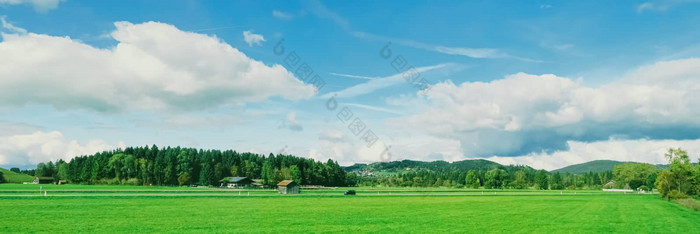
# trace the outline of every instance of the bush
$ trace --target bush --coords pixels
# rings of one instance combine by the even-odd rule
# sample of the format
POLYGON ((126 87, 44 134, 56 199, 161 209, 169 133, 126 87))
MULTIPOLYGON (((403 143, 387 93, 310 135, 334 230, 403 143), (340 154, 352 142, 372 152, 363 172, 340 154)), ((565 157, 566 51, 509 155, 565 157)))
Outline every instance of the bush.
POLYGON ((689 195, 686 194, 678 191, 677 190, 673 190, 668 193, 668 197, 666 197, 670 200, 674 200, 685 199, 689 198, 689 195))
POLYGON ((116 178, 110 179, 103 178, 95 182, 95 184, 110 185, 119 185, 120 183, 121 182, 117 179, 116 178))
POLYGON ((634 179, 629 182, 629 187, 634 190, 635 190, 640 187, 644 185, 645 183, 645 181, 634 179))
POLYGON ((683 198, 685 199, 680 199, 673 201, 675 202, 682 205, 687 207, 696 211, 700 211, 700 202, 696 201, 695 199, 689 198, 683 198))
POLYGON ((647 185, 644 185, 637 187, 642 190, 647 192, 650 191, 649 187, 645 186, 647 185))
POLYGON ((127 180, 122 180, 122 184, 125 185, 132 185, 136 186, 137 185, 141 185, 141 183, 139 179, 135 178, 131 178, 127 180))

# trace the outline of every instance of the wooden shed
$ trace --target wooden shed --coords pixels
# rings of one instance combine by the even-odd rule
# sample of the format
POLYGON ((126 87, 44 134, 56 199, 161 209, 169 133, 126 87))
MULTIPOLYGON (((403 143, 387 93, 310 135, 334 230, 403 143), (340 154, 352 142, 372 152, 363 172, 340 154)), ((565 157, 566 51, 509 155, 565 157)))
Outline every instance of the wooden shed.
POLYGON ((278 188, 278 192, 281 194, 296 194, 300 193, 300 185, 295 182, 292 180, 284 180, 277 184, 278 188))

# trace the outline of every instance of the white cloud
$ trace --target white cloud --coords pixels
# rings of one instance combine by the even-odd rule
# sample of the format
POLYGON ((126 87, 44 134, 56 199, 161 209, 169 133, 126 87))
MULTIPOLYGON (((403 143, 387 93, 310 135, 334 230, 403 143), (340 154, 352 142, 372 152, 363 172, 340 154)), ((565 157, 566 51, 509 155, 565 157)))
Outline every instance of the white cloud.
POLYGON ((59 3, 64 0, 0 0, 0 4, 12 5, 16 5, 23 4, 30 5, 34 7, 35 11, 42 13, 45 13, 51 10, 58 8, 59 3))
POLYGON ((582 163, 597 160, 613 160, 627 162, 641 162, 655 164, 666 164, 668 163, 664 156, 669 148, 681 148, 689 152, 692 160, 695 161, 697 156, 700 152, 700 140, 622 140, 611 139, 607 141, 588 142, 568 141, 569 150, 559 151, 551 153, 532 153, 527 155, 515 157, 487 157, 485 159, 507 165, 528 165, 536 169, 555 170, 570 165, 582 163))
POLYGON ((368 80, 372 80, 380 78, 378 77, 370 77, 366 76, 352 75, 348 74, 332 73, 328 73, 331 75, 344 77, 351 78, 361 79, 368 80))
POLYGON ((497 49, 489 48, 448 47, 447 46, 435 45, 410 40, 394 38, 353 30, 348 20, 347 20, 335 12, 329 9, 319 1, 308 1, 306 3, 308 10, 319 18, 331 20, 348 33, 353 36, 364 39, 370 39, 380 41, 389 41, 398 44, 411 47, 445 54, 465 56, 473 58, 506 58, 515 59, 528 62, 543 62, 538 60, 514 56, 508 54, 497 49))
POLYGON ((658 11, 662 12, 666 11, 671 8, 682 4, 689 3, 696 3, 700 2, 700 0, 654 0, 656 1, 645 2, 641 4, 637 5, 636 9, 638 13, 641 13, 645 11, 658 11))
POLYGON ((653 3, 649 2, 645 2, 637 6, 637 12, 640 13, 646 10, 652 10, 656 8, 653 3))
POLYGON ((417 114, 408 117, 387 120, 389 126, 396 128, 408 128, 438 136, 460 140, 464 155, 469 157, 494 155, 509 156, 543 151, 548 152, 567 149, 567 141, 599 141, 613 137, 631 139, 696 139, 700 128, 700 82, 700 59, 686 59, 656 63, 631 71, 623 80, 598 87, 588 87, 574 80, 553 75, 533 75, 520 73, 489 82, 467 82, 457 85, 449 81, 436 84, 426 96, 416 98, 425 102, 428 107, 417 114))
POLYGON ((2 28, 7 29, 9 32, 14 33, 22 34, 26 34, 27 32, 25 29, 18 27, 15 26, 6 20, 6 16, 0 16, 0 21, 2 28))
POLYGON ((276 10, 273 10, 272 15, 276 18, 277 18, 285 20, 289 20, 293 19, 294 16, 290 13, 288 13, 276 10))
POLYGON ((338 161, 340 165, 348 166, 357 163, 366 163, 382 161, 389 161, 398 160, 398 158, 392 156, 391 149, 386 152, 386 148, 391 146, 381 138, 369 147, 362 140, 355 136, 347 133, 341 130, 328 128, 319 133, 317 145, 309 150, 307 154, 310 158, 317 160, 324 161, 331 159, 338 161))
POLYGON ((361 108, 370 110, 388 113, 400 115, 404 115, 404 113, 399 111, 397 111, 390 109, 374 106, 361 104, 357 103, 346 103, 343 105, 361 108))
POLYGON ((302 83, 281 65, 268 66, 247 56, 214 36, 182 31, 171 25, 155 22, 136 24, 125 22, 116 22, 116 30, 110 34, 118 43, 114 48, 99 49, 70 38, 31 33, 25 34, 2 34, 3 40, 0 44, 0 61, 7 61, 0 64, 0 105, 48 104, 60 109, 80 108, 101 111, 190 109, 197 109, 265 100, 276 95, 289 100, 308 98, 316 93, 316 88, 302 83))
POLYGON ((248 45, 252 47, 254 43, 255 44, 261 47, 261 43, 265 41, 264 37, 263 36, 259 34, 255 34, 250 31, 244 31, 243 33, 244 39, 248 45))
POLYGON ((294 131, 301 131, 303 130, 303 126, 300 124, 296 118, 296 114, 295 112, 292 112, 288 113, 285 120, 280 124, 280 128, 285 128, 294 131))
POLYGON ((459 55, 475 58, 500 58, 507 57, 507 55, 495 49, 483 48, 466 48, 454 47, 437 46, 433 47, 434 51, 446 54, 459 55))
MULTIPOLYGON (((389 76, 370 80, 364 83, 349 87, 335 93, 327 93, 321 97, 325 99, 333 97, 342 98, 349 98, 371 93, 377 90, 400 84, 413 85, 408 83, 404 77, 404 73, 400 73, 389 76)), ((452 64, 438 64, 438 65, 419 67, 415 68, 418 73, 423 73, 429 71, 446 67, 452 64)))
MULTIPOLYGON (((98 152, 115 149, 117 147, 107 144, 103 141, 99 140, 93 140, 83 144, 79 143, 78 141, 65 138, 61 132, 55 131, 48 132, 42 131, 37 131, 32 133, 0 136, 0 165, 5 166, 26 166, 35 165, 41 162, 55 161, 59 159, 68 160, 76 156, 92 154, 98 152)), ((118 147, 123 149, 124 143, 120 142, 118 147)))

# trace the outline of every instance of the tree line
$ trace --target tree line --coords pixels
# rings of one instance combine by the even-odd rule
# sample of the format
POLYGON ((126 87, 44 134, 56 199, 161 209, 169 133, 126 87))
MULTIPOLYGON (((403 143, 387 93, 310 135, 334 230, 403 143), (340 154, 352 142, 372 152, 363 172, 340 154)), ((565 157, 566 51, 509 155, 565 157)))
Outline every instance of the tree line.
POLYGON ((438 187, 461 188, 510 189, 599 189, 614 176, 612 171, 602 172, 590 172, 582 174, 558 173, 560 172, 550 173, 544 170, 537 170, 524 166, 502 166, 502 167, 486 170, 466 170, 452 169, 435 171, 431 170, 421 169, 397 173, 392 175, 370 176, 364 176, 357 179, 358 185, 365 186, 404 187, 438 187))
MULTIPOLYGON (((318 162, 312 159, 280 154, 266 156, 253 153, 241 153, 231 150, 207 150, 175 147, 159 148, 154 145, 150 147, 132 147, 76 157, 67 162, 60 160, 55 163, 51 162, 38 164, 36 169, 20 171, 25 174, 53 177, 55 181, 66 180, 71 183, 86 184, 119 184, 142 185, 220 185, 222 177, 241 176, 262 180, 263 185, 274 186, 281 180, 292 179, 303 185, 344 186, 421 187, 475 188, 498 189, 545 189, 559 190, 615 188, 651 190, 657 188, 662 198, 676 199, 700 194, 700 165, 693 166, 685 150, 671 149, 665 154, 670 163, 667 169, 660 170, 654 165, 643 163, 627 163, 615 165, 612 171, 592 172, 577 174, 549 172, 525 166, 500 166, 490 169, 475 169, 465 170, 457 167, 443 168, 433 165, 429 168, 421 168, 380 175, 367 175, 357 172, 347 172, 334 161, 330 159, 326 162, 318 162)), ((20 172, 19 168, 11 168, 12 172, 20 172)))
POLYGON ((591 189, 612 188, 650 191, 656 188, 661 197, 667 199, 678 199, 700 195, 700 165, 692 165, 686 151, 679 149, 669 149, 665 156, 669 161, 668 169, 659 169, 655 165, 644 163, 627 163, 615 165, 611 171, 597 172, 591 172, 580 174, 561 173, 557 172, 551 173, 544 170, 537 170, 524 166, 503 166, 487 170, 462 170, 455 168, 438 170, 422 169, 404 171, 387 175, 371 175, 358 178, 358 185, 365 186, 404 187, 442 187, 465 188, 506 189, 550 189, 554 190, 567 189, 591 189))
POLYGON ((262 179, 263 184, 273 186, 282 180, 292 179, 303 185, 344 186, 354 185, 354 175, 349 175, 340 167, 338 163, 330 159, 326 162, 318 162, 312 159, 280 154, 276 155, 270 154, 266 156, 253 153, 240 153, 233 150, 207 150, 175 147, 159 148, 154 145, 150 147, 131 147, 102 152, 91 155, 75 157, 68 162, 61 160, 56 162, 40 163, 32 173, 36 176, 48 176, 53 177, 55 181, 66 180, 71 183, 82 184, 113 184, 182 186, 195 184, 219 186, 223 177, 238 176, 247 177, 253 179, 262 179))

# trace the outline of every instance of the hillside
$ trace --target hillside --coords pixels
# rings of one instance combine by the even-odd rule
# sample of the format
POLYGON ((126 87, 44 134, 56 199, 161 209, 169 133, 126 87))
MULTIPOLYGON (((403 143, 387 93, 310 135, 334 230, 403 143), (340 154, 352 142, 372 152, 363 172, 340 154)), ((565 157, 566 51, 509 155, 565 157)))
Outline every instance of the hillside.
POLYGON ((505 166, 491 161, 480 159, 476 159, 474 160, 468 160, 458 161, 450 163, 445 161, 435 161, 429 162, 408 160, 385 162, 379 162, 368 164, 356 164, 346 167, 342 167, 349 172, 357 172, 363 174, 394 174, 403 171, 417 170, 421 169, 433 171, 445 171, 458 170, 462 171, 475 170, 488 170, 496 168, 502 168, 508 170, 516 167, 514 166, 505 166))
POLYGON ((15 183, 32 182, 34 178, 33 177, 29 175, 16 173, 6 169, 0 168, 0 172, 2 172, 6 183, 15 183))
POLYGON ((598 172, 611 171, 615 165, 626 163, 626 162, 615 161, 611 160, 594 160, 596 161, 585 162, 587 163, 576 164, 565 167, 551 171, 552 172, 568 173, 575 174, 580 174, 590 172, 598 172))

